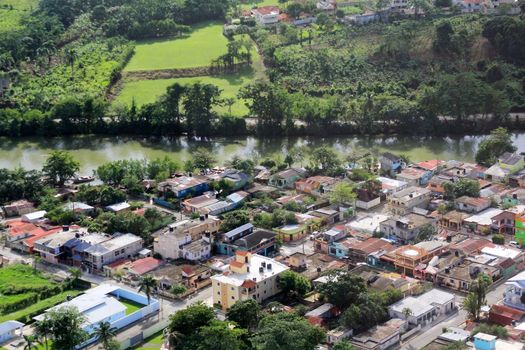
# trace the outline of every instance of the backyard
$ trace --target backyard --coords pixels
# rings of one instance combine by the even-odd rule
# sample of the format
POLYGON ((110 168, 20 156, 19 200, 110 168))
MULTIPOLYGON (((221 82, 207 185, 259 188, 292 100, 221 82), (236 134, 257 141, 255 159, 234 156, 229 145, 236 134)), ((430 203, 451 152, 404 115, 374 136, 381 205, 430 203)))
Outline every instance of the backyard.
POLYGON ((121 303, 125 306, 126 306, 126 315, 128 315, 133 313, 139 310, 145 306, 145 305, 132 301, 128 299, 120 298, 119 301, 121 303))
POLYGON ((124 71, 141 71, 170 69, 191 68, 209 66, 212 61, 221 55, 227 52, 227 44, 228 40, 222 34, 222 24, 219 22, 205 22, 195 26, 188 36, 176 39, 160 40, 154 40, 138 42, 135 48, 135 54, 126 67, 124 71))

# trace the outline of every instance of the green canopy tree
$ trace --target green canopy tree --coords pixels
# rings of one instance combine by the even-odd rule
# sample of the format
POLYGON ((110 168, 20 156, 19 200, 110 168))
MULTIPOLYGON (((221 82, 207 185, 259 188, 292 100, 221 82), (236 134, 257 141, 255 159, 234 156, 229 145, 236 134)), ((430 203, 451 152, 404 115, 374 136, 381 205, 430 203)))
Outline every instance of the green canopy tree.
POLYGON ((63 185, 65 181, 70 179, 79 171, 80 167, 80 163, 76 161, 70 153, 63 151, 52 151, 48 157, 45 162, 42 170, 44 174, 48 177, 49 181, 54 185, 63 185))
POLYGON ((258 302, 252 299, 248 299, 246 300, 239 300, 233 305, 228 310, 226 314, 227 319, 235 322, 241 327, 246 329, 250 331, 255 329, 258 323, 261 316, 261 310, 260 306, 258 302))
POLYGON ((70 350, 75 348, 79 344, 81 344, 89 338, 88 334, 83 330, 84 316, 75 307, 65 306, 48 312, 47 317, 50 323, 50 333, 52 341, 52 350, 70 350))

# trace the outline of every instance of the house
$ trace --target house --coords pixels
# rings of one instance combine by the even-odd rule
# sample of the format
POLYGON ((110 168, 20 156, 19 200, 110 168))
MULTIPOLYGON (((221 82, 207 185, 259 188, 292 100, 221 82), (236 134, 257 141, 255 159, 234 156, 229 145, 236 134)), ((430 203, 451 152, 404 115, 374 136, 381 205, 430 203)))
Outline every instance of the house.
POLYGON ((380 196, 366 189, 358 189, 357 193, 356 206, 358 208, 365 209, 363 210, 368 210, 380 205, 380 196))
POLYGON ((466 213, 457 211, 455 209, 444 214, 439 217, 438 226, 439 228, 454 232, 459 232, 462 228, 463 223, 464 219, 468 218, 470 215, 466 213))
POLYGON ((14 202, 13 202, 2 207, 5 217, 20 216, 34 211, 35 207, 34 207, 33 203, 30 202, 26 200, 19 200, 14 202))
POLYGON ((389 237, 393 236, 403 242, 412 241, 420 234, 421 230, 430 226, 436 231, 437 218, 414 212, 401 217, 390 218, 380 223, 380 232, 382 232, 389 237))
POLYGON ((350 221, 346 226, 352 231, 372 235, 375 233, 380 232, 381 228, 380 227, 381 223, 389 219, 389 216, 381 214, 373 214, 375 215, 370 214, 370 215, 365 216, 355 220, 350 221))
POLYGON ((178 176, 180 177, 171 178, 158 184, 157 189, 165 196, 171 195, 178 199, 181 199, 191 195, 193 196, 201 194, 209 189, 209 182, 206 178, 187 176, 178 176))
POLYGON ((328 207, 324 208, 321 208, 307 213, 320 219, 321 219, 322 224, 328 225, 332 225, 343 220, 343 211, 332 209, 328 207))
POLYGON ((335 11, 335 10, 337 6, 336 0, 319 0, 318 2, 317 0, 316 7, 317 9, 323 11, 335 11))
MULTIPOLYGON (((66 307, 75 307, 83 317, 84 321, 81 326, 84 331, 92 336, 98 325, 103 322, 108 322, 112 328, 119 330, 129 325, 145 318, 159 311, 159 301, 153 298, 148 299, 145 295, 140 294, 132 290, 109 284, 102 284, 94 288, 88 290, 79 296, 49 309, 45 313, 33 318, 37 321, 43 320, 50 311, 66 307), (140 305, 142 308, 129 314, 129 304, 140 305)), ((93 338, 88 341, 89 344, 97 339, 93 338)))
POLYGON ((521 310, 525 311, 525 270, 515 276, 508 279, 505 283, 506 289, 504 293, 503 303, 507 306, 521 310))
POLYGON ((278 23, 279 19, 280 9, 276 6, 261 6, 263 7, 256 8, 251 11, 254 16, 257 24, 264 26, 273 25, 278 23))
POLYGON ((289 269, 286 265, 280 263, 270 258, 244 251, 237 251, 234 259, 229 265, 229 269, 221 274, 217 275, 211 277, 212 281, 213 303, 221 306, 223 310, 226 310, 239 300, 254 299, 259 303, 273 296, 279 292, 278 278, 281 273, 289 269))
POLYGON ((201 209, 209 205, 217 203, 219 201, 216 197, 215 193, 211 192, 207 192, 202 195, 184 200, 181 205, 183 209, 186 213, 197 213, 202 214, 201 209))
POLYGON ((312 195, 319 197, 330 191, 331 187, 338 181, 335 178, 327 176, 315 176, 304 179, 300 179, 295 182, 295 187, 296 191, 312 195))
POLYGON ((269 181, 269 185, 277 187, 282 189, 287 188, 293 188, 296 181, 304 177, 304 172, 301 170, 295 168, 291 168, 286 170, 278 172, 270 177, 269 181))
POLYGON ((482 8, 482 5, 483 1, 481 0, 457 0, 453 2, 454 4, 460 7, 462 13, 471 13, 480 12, 482 8))
POLYGON ((405 165, 405 164, 402 158, 393 154, 389 152, 384 152, 379 158, 379 160, 382 172, 384 172, 390 175, 393 175, 400 172, 401 170, 405 165))
POLYGON ((85 203, 81 202, 69 202, 65 204, 64 203, 63 209, 67 211, 72 211, 78 214, 89 215, 93 214, 95 210, 95 208, 85 203))
POLYGON ((489 316, 489 321, 503 326, 511 326, 522 321, 525 315, 525 311, 512 308, 504 305, 494 304, 490 307, 489 316))
POLYGON ((250 179, 248 175, 243 172, 239 171, 235 169, 229 169, 217 174, 210 174, 205 177, 211 181, 222 181, 228 184, 229 191, 235 191, 239 190, 247 185, 250 179))
POLYGON ((379 178, 375 179, 381 183, 381 188, 383 193, 387 195, 390 195, 405 189, 409 186, 406 182, 393 179, 385 177, 377 177, 379 178))
POLYGON ((129 233, 118 236, 106 241, 94 245, 85 250, 85 255, 83 259, 83 265, 90 271, 102 271, 104 265, 106 265, 123 258, 130 258, 138 253, 143 247, 143 240, 139 237, 129 233))
POLYGON ((406 321, 398 318, 394 318, 382 324, 376 326, 351 338, 349 341, 356 349, 371 350, 384 350, 399 344, 401 338, 401 334, 405 331, 407 323, 406 321))
POLYGON ((31 254, 33 251, 35 241, 58 232, 63 231, 61 227, 29 223, 23 221, 19 219, 7 222, 7 246, 12 249, 31 254))
POLYGON ((231 256, 235 255, 236 251, 248 251, 254 254, 260 254, 267 256, 274 254, 277 249, 276 244, 276 238, 277 234, 274 232, 255 228, 252 223, 248 223, 230 231, 222 235, 220 239, 215 242, 217 252, 220 254, 231 256))
POLYGON ((429 171, 417 168, 410 168, 404 168, 401 172, 396 175, 396 179, 407 183, 411 186, 426 186, 433 174, 429 171))
POLYGON ((24 222, 31 223, 37 223, 37 222, 45 220, 45 215, 48 213, 44 210, 40 210, 42 211, 37 211, 25 214, 21 216, 21 220, 24 222))
POLYGON ((22 323, 17 321, 11 320, 10 321, 6 321, 2 323, 0 323, 0 344, 7 342, 12 339, 18 336, 22 336, 22 331, 25 324, 22 323))
POLYGON ((435 288, 423 294, 418 296, 417 299, 431 305, 435 307, 438 315, 445 315, 451 313, 457 309, 456 302, 456 298, 455 294, 436 289, 435 288))
POLYGON ((419 162, 415 164, 416 167, 424 170, 432 172, 432 176, 433 175, 440 172, 445 166, 446 162, 442 160, 428 160, 420 162, 419 162))
POLYGON ((210 285, 211 281, 212 271, 210 267, 203 265, 167 265, 153 271, 150 274, 154 276, 158 283, 160 290, 169 291, 173 285, 180 284, 184 285, 190 293, 210 285))
POLYGON ((419 326, 423 327, 434 322, 437 319, 438 315, 436 307, 416 297, 410 296, 388 306, 388 310, 390 317, 405 320, 409 323, 408 324, 416 327, 419 326), (410 309, 410 313, 406 311, 410 309))
POLYGON ((476 263, 466 260, 458 265, 445 268, 445 269, 437 274, 437 283, 444 287, 464 292, 468 292, 470 288, 471 283, 476 280, 477 276, 481 273, 486 274, 491 277, 495 277, 499 275, 499 268, 483 264, 476 263))
POLYGON ((340 310, 332 304, 328 303, 324 303, 316 308, 307 312, 304 317, 308 320, 309 323, 315 326, 321 326, 326 325, 327 321, 336 317, 340 314, 340 310))
POLYGON ((444 174, 440 174, 432 177, 429 181, 427 188, 428 189, 434 194, 440 195, 444 195, 446 191, 445 190, 445 184, 454 182, 457 178, 453 176, 451 176, 444 174))
POLYGON ((371 237, 364 241, 359 241, 351 244, 346 247, 347 249, 346 256, 354 263, 368 262, 367 261, 368 256, 372 254, 380 251, 385 252, 389 252, 395 249, 395 247, 385 240, 378 238, 371 237))
POLYGON ((358 14, 349 16, 345 16, 345 20, 347 20, 358 25, 364 25, 373 22, 379 21, 381 17, 379 13, 374 11, 368 10, 367 10, 361 14, 358 14))
POLYGON ((484 210, 491 206, 491 200, 487 198, 478 197, 478 198, 466 196, 461 197, 456 199, 455 205, 458 210, 470 213, 479 213, 484 210))
POLYGON ((398 248, 381 256, 381 260, 386 264, 393 266, 396 270, 405 275, 409 274, 409 275, 413 274, 416 268, 421 264, 426 264, 435 256, 441 255, 447 248, 445 243, 438 241, 426 241, 413 245, 406 245, 398 248))
POLYGON ((124 212, 129 211, 131 210, 131 206, 129 203, 125 202, 120 202, 122 203, 118 203, 111 205, 110 205, 105 208, 107 211, 115 213, 115 214, 124 212))
POLYGON ((353 332, 353 330, 351 329, 347 329, 340 327, 330 330, 326 333, 327 336, 326 343, 332 345, 343 340, 347 339, 352 336, 353 332))
POLYGON ((498 158, 498 163, 501 168, 509 170, 509 174, 513 174, 517 173, 525 168, 525 163, 524 158, 521 154, 506 152, 498 158))
POLYGON ((166 230, 165 230, 155 238, 153 243, 154 251, 159 254, 165 259, 173 259, 186 258, 190 260, 199 260, 208 258, 211 254, 211 247, 209 243, 211 236, 219 231, 220 227, 220 220, 212 215, 195 220, 184 220, 176 223, 170 224, 166 230), (208 236, 208 240, 202 241, 203 236, 208 236), (192 242, 199 242, 199 243, 189 246, 192 242))
POLYGON ((494 223, 493 219, 499 215, 504 211, 497 208, 489 208, 477 214, 464 219, 464 231, 467 233, 472 233, 481 234, 485 235, 490 233, 492 229, 494 223))
POLYGON ((396 215, 404 215, 412 211, 413 208, 426 208, 430 200, 431 191, 427 189, 413 186, 404 190, 394 193, 387 198, 387 205, 390 212, 396 215))
POLYGON ((273 229, 276 231, 279 237, 283 242, 287 242, 294 241, 304 238, 310 231, 308 225, 302 224, 289 224, 273 229))
POLYGON ((338 241, 346 237, 347 233, 347 228, 344 226, 336 226, 327 231, 323 232, 319 236, 315 238, 314 247, 315 251, 329 253, 329 246, 338 241))
MULTIPOLYGON (((42 259, 47 262, 53 264, 57 264, 66 261, 66 244, 71 241, 80 239, 81 233, 76 230, 70 230, 66 226, 63 230, 39 239, 34 242, 34 251, 39 253, 42 259)), ((107 240, 110 238, 103 237, 107 240)))

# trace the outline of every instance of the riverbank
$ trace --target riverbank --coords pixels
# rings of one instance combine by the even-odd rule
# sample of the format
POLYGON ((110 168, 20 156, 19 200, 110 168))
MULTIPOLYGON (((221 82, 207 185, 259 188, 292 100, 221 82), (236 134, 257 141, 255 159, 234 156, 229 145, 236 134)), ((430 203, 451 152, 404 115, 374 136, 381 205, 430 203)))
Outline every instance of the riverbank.
MULTIPOLYGON (((235 155, 255 159, 283 157, 287 150, 295 146, 306 146, 311 147, 328 146, 333 148, 344 157, 357 150, 366 150, 377 154, 388 151, 398 154, 406 154, 413 162, 429 159, 472 161, 479 144, 487 135, 441 136, 368 136, 295 137, 260 138, 254 137, 211 138, 201 139, 182 137, 145 138, 126 136, 90 136, 80 136, 45 138, 0 138, 0 168, 12 169, 20 166, 30 169, 40 169, 48 153, 53 150, 66 150, 71 152, 80 163, 84 174, 89 174, 103 163, 120 159, 150 159, 167 156, 180 161, 184 161, 190 158, 192 152, 199 147, 204 147, 214 154, 220 163, 230 159, 235 155)), ((525 151, 525 133, 513 133, 512 139, 519 152, 525 151)))

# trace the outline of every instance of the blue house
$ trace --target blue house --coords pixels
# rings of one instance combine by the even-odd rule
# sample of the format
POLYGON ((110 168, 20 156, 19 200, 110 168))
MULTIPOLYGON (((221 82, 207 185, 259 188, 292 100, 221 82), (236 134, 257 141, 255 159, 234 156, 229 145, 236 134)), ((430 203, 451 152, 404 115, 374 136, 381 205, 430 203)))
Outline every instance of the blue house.
POLYGON ((491 335, 484 333, 478 333, 473 337, 474 339, 474 346, 476 350, 495 350, 496 348, 496 341, 497 337, 493 335, 491 335))
POLYGON ((385 152, 380 156, 379 161, 381 165, 381 170, 392 175, 400 172, 403 167, 405 164, 401 157, 395 155, 389 152, 385 152))

